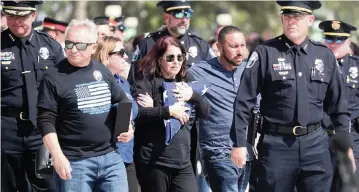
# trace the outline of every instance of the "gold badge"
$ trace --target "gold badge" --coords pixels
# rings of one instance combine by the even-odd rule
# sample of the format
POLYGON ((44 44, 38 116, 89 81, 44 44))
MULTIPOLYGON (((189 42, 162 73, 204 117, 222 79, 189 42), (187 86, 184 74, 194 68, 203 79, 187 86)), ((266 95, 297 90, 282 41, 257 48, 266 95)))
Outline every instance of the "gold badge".
POLYGON ((331 25, 334 30, 336 30, 340 29, 340 21, 332 21, 332 24, 331 25))

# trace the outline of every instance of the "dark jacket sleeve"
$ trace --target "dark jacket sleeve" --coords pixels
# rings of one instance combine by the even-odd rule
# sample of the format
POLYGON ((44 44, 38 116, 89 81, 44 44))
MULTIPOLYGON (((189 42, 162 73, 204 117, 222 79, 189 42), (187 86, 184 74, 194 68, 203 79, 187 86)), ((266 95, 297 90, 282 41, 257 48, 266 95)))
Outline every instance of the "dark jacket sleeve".
POLYGON ((241 79, 241 83, 238 89, 236 98, 234 102, 234 115, 232 125, 230 132, 230 137, 233 142, 233 147, 246 147, 247 145, 246 131, 250 119, 251 111, 256 103, 257 97, 261 90, 264 83, 265 76, 266 72, 266 65, 265 61, 266 55, 266 49, 261 45, 257 46, 254 52, 252 52, 245 69, 244 70, 241 79))
MULTIPOLYGON (((144 107, 143 107, 139 105, 139 110, 137 118, 137 120, 142 121, 148 121, 159 120, 168 119, 170 118, 169 107, 164 106, 144 107)), ((145 78, 142 78, 142 80, 140 80, 135 83, 135 87, 133 91, 133 95, 135 100, 137 98, 138 94, 146 94, 146 92, 154 99, 156 94, 162 94, 155 91, 157 90, 152 90, 152 83, 145 78)))
POLYGON ((44 136, 50 133, 56 133, 55 122, 56 124, 56 119, 57 115, 56 112, 40 107, 38 107, 37 126, 39 129, 42 135, 43 136, 44 136))
POLYGON ((324 102, 324 110, 329 116, 333 126, 336 132, 339 131, 343 131, 347 133, 348 138, 350 138, 350 128, 349 124, 350 120, 349 116, 350 114, 347 110, 348 101, 345 97, 344 81, 338 69, 334 55, 331 55, 332 66, 334 66, 332 71, 331 80, 328 86, 327 93, 324 102))

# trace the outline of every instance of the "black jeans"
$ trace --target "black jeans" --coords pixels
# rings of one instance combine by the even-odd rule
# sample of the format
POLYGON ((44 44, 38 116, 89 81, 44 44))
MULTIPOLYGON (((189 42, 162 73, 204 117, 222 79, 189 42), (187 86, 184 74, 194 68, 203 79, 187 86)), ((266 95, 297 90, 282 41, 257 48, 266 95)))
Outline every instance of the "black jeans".
POLYGON ((136 170, 134 162, 130 163, 125 163, 125 164, 127 175, 128 184, 129 192, 138 192, 138 183, 137 179, 136 170))
POLYGON ((193 171, 192 164, 184 168, 180 169, 171 168, 154 165, 140 164, 136 164, 137 177, 141 188, 141 192, 197 192, 197 188, 196 179, 193 171))

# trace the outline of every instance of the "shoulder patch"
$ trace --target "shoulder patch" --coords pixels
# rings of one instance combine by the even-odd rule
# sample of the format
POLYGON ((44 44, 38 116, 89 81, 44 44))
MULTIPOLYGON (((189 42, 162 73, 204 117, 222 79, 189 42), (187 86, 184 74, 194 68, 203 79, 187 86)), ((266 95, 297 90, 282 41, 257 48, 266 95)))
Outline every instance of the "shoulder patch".
POLYGON ((246 67, 246 68, 250 68, 253 67, 257 60, 258 60, 259 56, 257 52, 255 51, 254 50, 248 60, 246 67))

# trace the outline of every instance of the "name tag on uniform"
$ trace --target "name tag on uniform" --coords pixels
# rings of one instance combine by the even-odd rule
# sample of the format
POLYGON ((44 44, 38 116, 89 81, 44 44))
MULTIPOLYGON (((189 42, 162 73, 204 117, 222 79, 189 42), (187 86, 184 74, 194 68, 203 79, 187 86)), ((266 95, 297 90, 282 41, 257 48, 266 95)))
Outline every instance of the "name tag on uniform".
POLYGON ((283 75, 287 75, 289 72, 288 71, 292 70, 292 66, 291 63, 287 63, 285 62, 285 58, 278 58, 278 63, 274 64, 272 64, 272 66, 273 70, 278 72, 278 74, 283 75))
POLYGON ((0 55, 0 60, 2 61, 6 61, 15 60, 15 57, 13 52, 1 52, 0 55))

